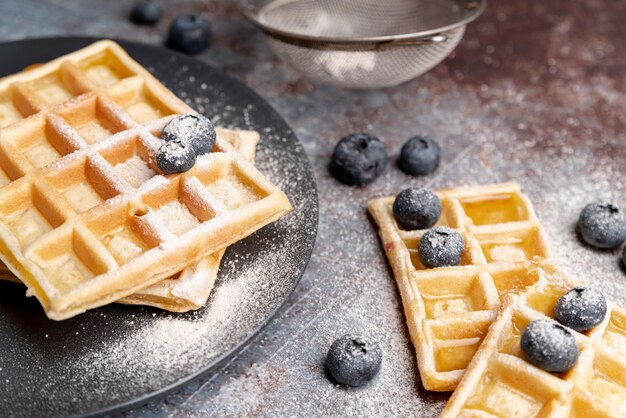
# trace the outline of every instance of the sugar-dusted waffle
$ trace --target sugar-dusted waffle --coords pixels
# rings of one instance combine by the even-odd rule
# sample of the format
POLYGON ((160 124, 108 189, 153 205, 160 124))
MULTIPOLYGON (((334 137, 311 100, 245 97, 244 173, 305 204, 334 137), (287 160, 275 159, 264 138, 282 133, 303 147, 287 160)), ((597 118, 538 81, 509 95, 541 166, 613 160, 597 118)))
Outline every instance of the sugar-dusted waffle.
MULTIPOLYGON (((181 272, 117 301, 118 303, 154 306, 168 311, 183 312, 200 308, 205 304, 213 287, 224 250, 222 250, 214 254, 210 255, 193 267, 187 267, 181 272)), ((256 146, 260 138, 258 133, 253 131, 234 131, 217 128, 217 135, 227 141, 245 157, 250 161, 254 160, 256 146)), ((20 282, 6 266, 0 262, 0 279, 20 282)))
POLYGON ((157 138, 164 125, 175 115, 192 111, 114 43, 103 41, 29 71, 1 79, 0 87, 0 183, 6 186, 0 188, 0 258, 41 302, 50 318, 63 319, 92 308, 117 300, 181 271, 276 219, 291 209, 287 197, 229 145, 222 137, 218 139, 213 153, 201 156, 189 172, 165 177, 157 174, 154 156, 162 141, 157 138))
POLYGON ((442 203, 442 215, 437 225, 448 226, 458 231, 465 239, 465 247, 460 266, 427 269, 420 263, 417 251, 419 240, 426 230, 410 231, 402 229, 395 220, 392 211, 394 197, 379 198, 369 202, 369 210, 377 224, 382 242, 400 290, 408 326, 415 348, 422 382, 426 389, 436 391, 450 391, 455 388, 493 320, 505 295, 523 291, 539 280, 532 262, 548 259, 549 253, 539 222, 529 201, 520 191, 519 184, 503 184, 460 188, 435 191, 442 203))
MULTIPOLYGON (((221 250, 206 257, 194 266, 186 268, 181 272, 141 290, 118 301, 123 304, 148 305, 175 312, 183 312, 200 308, 205 305, 215 282, 222 257, 226 250, 221 250)), ((258 133, 253 131, 233 131, 217 129, 217 135, 230 143, 248 160, 254 161, 256 145, 260 139, 258 133)))
POLYGON ((579 346, 579 359, 571 370, 565 373, 549 373, 533 365, 526 360, 520 348, 521 333, 530 322, 537 319, 554 318, 553 312, 556 301, 572 287, 572 281, 555 266, 544 267, 541 273, 547 277, 540 285, 520 295, 511 295, 507 299, 456 390, 443 411, 441 417, 589 417, 626 417, 626 310, 616 305, 610 305, 604 321, 594 328, 582 334, 571 330, 579 346))

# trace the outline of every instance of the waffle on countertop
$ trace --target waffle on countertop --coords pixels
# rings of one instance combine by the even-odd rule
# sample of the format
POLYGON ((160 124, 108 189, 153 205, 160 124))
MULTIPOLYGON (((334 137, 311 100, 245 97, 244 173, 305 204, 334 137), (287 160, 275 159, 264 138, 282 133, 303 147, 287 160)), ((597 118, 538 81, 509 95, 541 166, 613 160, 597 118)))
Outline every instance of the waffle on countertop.
POLYGON ((219 137, 213 152, 199 157, 194 167, 186 173, 166 176, 158 175, 154 157, 162 142, 158 136, 164 126, 174 115, 193 112, 112 41, 101 41, 32 70, 0 79, 0 214, 0 258, 39 300, 51 319, 65 319, 89 309, 118 300, 182 271, 186 267, 201 268, 197 263, 273 221, 292 209, 287 197, 224 139, 219 137))
POLYGON ((538 269, 540 275, 545 276, 540 285, 523 294, 508 297, 494 323, 456 390, 443 411, 441 417, 528 417, 532 416, 551 417, 626 417, 626 310, 618 306, 609 304, 607 315, 602 323, 585 333, 572 332, 579 347, 579 359, 570 372, 557 374, 544 371, 525 360, 520 347, 521 333, 530 322, 537 319, 554 319, 553 312, 556 301, 576 283, 554 265, 545 265, 538 269))
POLYGON ((540 282, 535 265, 549 259, 549 251, 538 220, 530 202, 521 192, 518 183, 501 184, 450 189, 435 191, 442 203, 442 214, 437 225, 448 226, 456 230, 464 237, 465 247, 460 266, 426 269, 421 265, 417 252, 419 240, 426 230, 408 231, 401 228, 395 220, 392 211, 394 196, 369 201, 369 210, 377 224, 382 242, 399 287, 410 334, 414 344, 422 382, 427 390, 450 391, 455 388, 494 319, 506 294, 523 292, 540 282))

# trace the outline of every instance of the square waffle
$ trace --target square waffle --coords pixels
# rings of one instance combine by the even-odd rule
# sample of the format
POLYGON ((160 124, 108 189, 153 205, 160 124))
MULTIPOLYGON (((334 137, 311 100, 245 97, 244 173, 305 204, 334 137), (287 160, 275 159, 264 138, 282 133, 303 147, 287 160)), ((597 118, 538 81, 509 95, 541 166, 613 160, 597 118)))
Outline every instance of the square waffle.
POLYGON ((526 361, 520 347, 521 332, 530 322, 537 319, 554 319, 553 312, 556 300, 574 286, 573 281, 556 267, 547 265, 539 269, 546 278, 540 285, 523 294, 509 296, 498 316, 456 390, 443 411, 440 417, 621 417, 626 416, 626 309, 610 304, 604 321, 591 330, 581 334, 571 330, 579 345, 579 359, 568 373, 548 373, 526 361))
POLYGON ((420 263, 417 251, 419 240, 426 230, 406 231, 398 225, 392 213, 393 196, 369 201, 369 210, 378 226, 382 243, 399 287, 410 334, 415 347, 422 383, 427 390, 450 391, 455 388, 494 319, 503 299, 507 294, 521 292, 537 283, 539 278, 532 267, 535 262, 549 258, 549 251, 530 201, 521 193, 519 185, 515 183, 440 190, 434 192, 441 198, 442 214, 437 225, 453 228, 464 237, 465 247, 460 266, 427 269, 420 263))
MULTIPOLYGON (((221 250, 206 257, 194 266, 188 267, 181 272, 117 301, 119 303, 135 305, 148 305, 175 312, 183 312, 198 309, 205 305, 215 282, 220 264, 225 250, 221 250)), ((260 138, 258 133, 254 131, 233 131, 222 129, 217 129, 217 135, 227 141, 249 161, 254 162, 256 146, 260 138)))
POLYGON ((89 309, 115 301, 179 272, 246 236, 291 210, 287 197, 248 162, 224 138, 218 138, 213 153, 199 157, 194 167, 186 173, 167 176, 158 175, 154 156, 162 142, 158 137, 163 127, 174 115, 193 112, 113 42, 101 41, 32 70, 0 80, 0 214, 0 258, 39 300, 50 319, 65 319, 89 309))
MULTIPOLYGON (((181 272, 117 301, 119 303, 137 305, 147 305, 174 312, 184 312, 201 308, 207 301, 216 279, 224 249, 214 254, 210 255, 196 265, 186 268, 181 272)), ((256 146, 260 138, 258 133, 253 131, 234 131, 217 128, 217 135, 227 141, 245 157, 250 161, 254 160, 256 146)), ((0 279, 22 283, 4 264, 0 262, 0 279)), ((133 166, 132 162, 126 165, 133 166)))

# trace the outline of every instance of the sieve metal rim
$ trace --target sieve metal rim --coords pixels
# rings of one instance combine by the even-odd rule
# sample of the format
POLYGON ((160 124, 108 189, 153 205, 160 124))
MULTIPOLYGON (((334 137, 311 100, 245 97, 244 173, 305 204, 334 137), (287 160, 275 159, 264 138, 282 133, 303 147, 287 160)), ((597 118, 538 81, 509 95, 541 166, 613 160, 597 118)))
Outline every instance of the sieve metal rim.
POLYGON ((300 34, 275 28, 262 22, 258 18, 258 14, 245 7, 245 1, 239 1, 238 5, 241 13, 252 23, 260 29, 267 35, 287 43, 318 49, 352 49, 356 47, 360 50, 377 49, 383 46, 409 46, 443 42, 447 40, 446 32, 466 25, 480 16, 486 7, 486 0, 451 0, 458 3, 463 7, 472 11, 472 13, 452 24, 433 29, 404 34, 356 38, 315 36, 300 34))

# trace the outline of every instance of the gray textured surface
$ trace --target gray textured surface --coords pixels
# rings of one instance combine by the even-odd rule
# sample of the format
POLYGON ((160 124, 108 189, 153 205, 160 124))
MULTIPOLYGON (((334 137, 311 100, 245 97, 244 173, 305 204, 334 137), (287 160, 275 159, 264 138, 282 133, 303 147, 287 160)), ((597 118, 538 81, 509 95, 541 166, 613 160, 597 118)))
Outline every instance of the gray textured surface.
POLYGON ((320 196, 320 227, 315 253, 298 289, 264 332, 219 372, 176 390, 170 396, 129 412, 125 416, 289 416, 340 415, 345 416, 436 415, 447 396, 422 391, 395 284, 364 208, 368 198, 394 193, 410 184, 434 187, 513 180, 519 181, 533 201, 558 262, 576 275, 602 287, 609 298, 626 304, 626 275, 618 263, 618 252, 597 252, 578 243, 573 227, 581 207, 593 198, 604 197, 626 206, 626 28, 623 24, 626 5, 620 0, 526 3, 503 0, 489 4, 486 14, 470 27, 456 54, 428 74, 401 87, 382 91, 354 93, 310 85, 269 53, 258 33, 238 16, 230 2, 167 2, 166 16, 156 29, 136 27, 125 20, 131 1, 3 0, 0 4, 0 39, 13 39, 59 34, 84 34, 122 37, 159 45, 170 19, 181 11, 200 10, 215 24, 214 48, 198 56, 254 88, 278 109, 299 135, 316 171, 320 196), (433 176, 416 179, 407 177, 391 165, 376 183, 360 189, 338 185, 325 171, 334 142, 345 133, 369 129, 383 138, 393 159, 405 139, 417 133, 430 134, 440 141, 445 152, 441 168, 433 176), (335 386, 326 379, 322 365, 325 352, 335 337, 347 332, 362 332, 377 337, 385 354, 381 374, 372 385, 355 391, 335 386))

